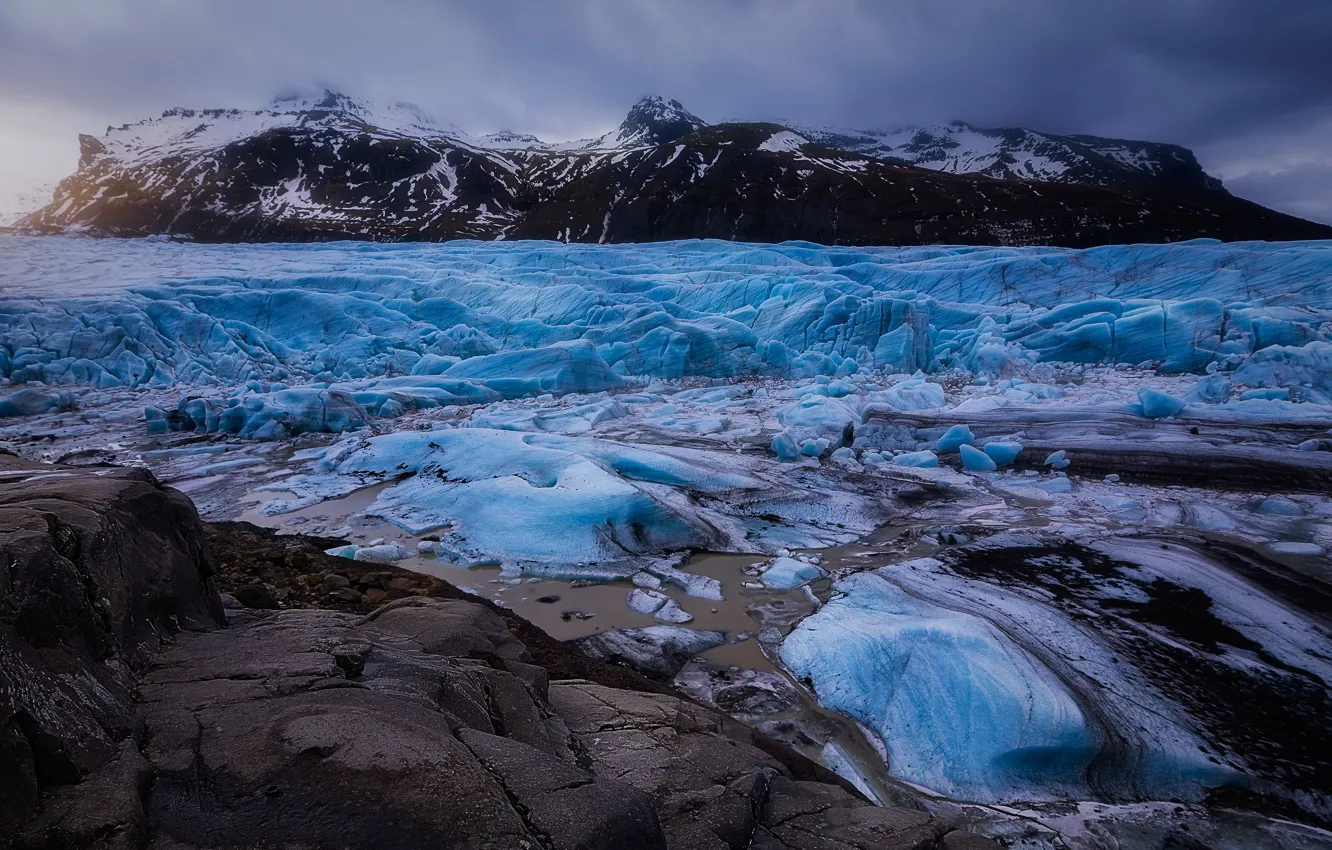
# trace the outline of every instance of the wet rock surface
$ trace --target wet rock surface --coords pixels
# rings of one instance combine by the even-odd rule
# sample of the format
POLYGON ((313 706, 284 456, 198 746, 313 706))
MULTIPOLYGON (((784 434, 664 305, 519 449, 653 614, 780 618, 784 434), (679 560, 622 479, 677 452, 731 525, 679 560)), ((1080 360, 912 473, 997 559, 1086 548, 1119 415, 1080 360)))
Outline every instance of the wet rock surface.
POLYGON ((565 848, 926 848, 958 845, 956 834, 921 808, 874 806, 739 723, 625 669, 589 659, 519 620, 431 578, 344 561, 336 589, 318 576, 328 569, 316 542, 282 538, 234 523, 202 527, 187 500, 138 471, 72 471, 3 459, 0 498, 8 562, 0 664, 5 735, 4 836, 11 847, 386 847, 565 848), (401 596, 375 608, 368 598, 375 589, 401 596))
MULTIPOLYGON (((159 487, 150 474, 139 470, 101 470, 95 475, 61 476, 58 470, 0 454, 0 601, 0 833, 7 833, 39 814, 58 819, 69 830, 73 822, 97 819, 86 807, 60 801, 42 803, 46 794, 103 769, 118 771, 131 783, 138 781, 143 765, 126 743, 140 728, 134 705, 135 676, 184 631, 215 627, 224 620, 212 582, 213 569, 193 506, 180 493, 159 487)), ((121 805, 110 792, 103 794, 106 812, 121 805)))

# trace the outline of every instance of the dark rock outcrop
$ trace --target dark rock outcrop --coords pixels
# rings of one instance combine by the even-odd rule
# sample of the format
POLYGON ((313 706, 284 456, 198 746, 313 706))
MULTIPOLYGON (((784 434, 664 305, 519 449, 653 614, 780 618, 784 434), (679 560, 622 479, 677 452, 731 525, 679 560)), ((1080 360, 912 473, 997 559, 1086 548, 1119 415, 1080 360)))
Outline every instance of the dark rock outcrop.
POLYGON ((851 847, 931 847, 944 829, 922 812, 873 808, 835 785, 794 780, 781 763, 751 744, 748 728, 679 697, 623 691, 580 680, 553 683, 493 610, 465 601, 416 598, 390 603, 367 617, 323 610, 288 610, 224 631, 194 636, 165 653, 142 685, 146 714, 146 756, 158 773, 146 805, 154 836, 176 847, 250 846, 299 842, 307 846, 603 847, 608 848, 805 847, 804 833, 825 833, 851 847))
POLYGON ((181 493, 160 487, 147 471, 102 469, 99 474, 74 474, 0 454, 0 648, 0 831, 13 830, 43 810, 42 796, 78 782, 108 765, 133 777, 139 775, 130 741, 140 730, 134 704, 135 675, 183 630, 214 628, 224 622, 223 613, 211 581, 212 569, 194 507, 181 493))
POLYGON ((315 542, 285 539, 239 523, 210 527, 223 583, 281 611, 246 609, 231 595, 218 597, 204 530, 188 501, 139 470, 45 468, 6 457, 0 466, 0 547, 7 564, 0 621, 0 709, 4 712, 0 815, 5 845, 21 848, 415 847, 508 848, 938 848, 954 833, 920 809, 875 807, 744 725, 635 674, 588 658, 512 616, 423 576, 395 586, 393 569, 343 575, 346 599, 303 577, 330 571, 315 542), (392 586, 401 598, 372 610, 366 590, 392 586), (601 681, 567 676, 578 669, 601 681), (639 689, 608 686, 618 679, 639 689))

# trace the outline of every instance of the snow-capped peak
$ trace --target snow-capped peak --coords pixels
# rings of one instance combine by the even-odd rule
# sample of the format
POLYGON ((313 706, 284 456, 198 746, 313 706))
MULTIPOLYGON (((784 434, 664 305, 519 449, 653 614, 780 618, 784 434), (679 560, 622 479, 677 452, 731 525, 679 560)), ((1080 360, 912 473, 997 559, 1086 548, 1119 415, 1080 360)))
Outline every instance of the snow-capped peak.
POLYGON ((340 112, 360 116, 369 115, 372 111, 367 102, 330 89, 326 89, 316 93, 286 93, 275 98, 268 104, 267 110, 273 112, 291 113, 317 111, 340 112))
POLYGON ((786 152, 797 151, 804 145, 808 144, 809 140, 793 132, 786 130, 782 130, 769 137, 766 141, 759 145, 758 150, 772 152, 786 152))
POLYGON ((212 149, 278 128, 317 125, 348 127, 401 136, 446 136, 468 141, 468 135, 455 126, 437 121, 414 104, 401 102, 379 105, 335 91, 326 89, 317 93, 286 94, 276 98, 259 110, 171 108, 158 117, 107 129, 106 135, 94 144, 84 143, 84 158, 103 153, 114 156, 126 164, 151 160, 166 152, 183 153, 212 149))
POLYGON ((622 144, 634 143, 648 145, 666 144, 706 126, 706 122, 690 112, 677 100, 652 95, 641 99, 631 108, 615 135, 622 144))

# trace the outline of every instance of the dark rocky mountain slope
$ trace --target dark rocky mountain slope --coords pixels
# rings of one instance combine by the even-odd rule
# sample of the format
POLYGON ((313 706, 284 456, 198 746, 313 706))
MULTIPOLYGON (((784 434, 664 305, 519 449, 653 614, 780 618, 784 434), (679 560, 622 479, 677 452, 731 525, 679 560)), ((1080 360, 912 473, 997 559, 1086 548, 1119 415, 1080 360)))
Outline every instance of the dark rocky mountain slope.
POLYGON ((60 184, 51 204, 20 221, 20 227, 45 233, 82 228, 98 234, 130 236, 157 234, 212 241, 373 239, 386 241, 526 238, 586 242, 620 242, 699 238, 762 241, 805 240, 831 244, 1044 244, 1074 246, 1197 238, 1286 240, 1332 237, 1332 229, 1234 198, 1200 168, 1190 152, 1174 146, 953 125, 894 134, 791 128, 774 124, 706 124, 677 102, 651 97, 635 105, 619 128, 597 139, 556 145, 509 132, 476 139, 457 129, 435 124, 405 104, 378 110, 330 92, 319 99, 279 102, 260 112, 173 110, 156 119, 112 129, 101 139, 83 136, 80 169, 60 184))

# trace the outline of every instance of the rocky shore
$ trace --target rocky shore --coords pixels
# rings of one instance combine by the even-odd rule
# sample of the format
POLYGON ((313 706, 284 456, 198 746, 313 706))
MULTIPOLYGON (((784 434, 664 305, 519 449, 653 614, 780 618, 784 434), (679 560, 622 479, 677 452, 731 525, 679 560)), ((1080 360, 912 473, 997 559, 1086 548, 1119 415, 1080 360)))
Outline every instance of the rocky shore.
POLYGON ((825 770, 710 708, 626 668, 591 659, 512 614, 424 575, 324 556, 325 541, 278 536, 242 523, 202 524, 189 500, 139 469, 64 469, 0 455, 0 697, 0 831, 6 847, 27 848, 377 847, 538 848, 985 848, 998 845, 934 819, 921 808, 872 806, 825 770))

